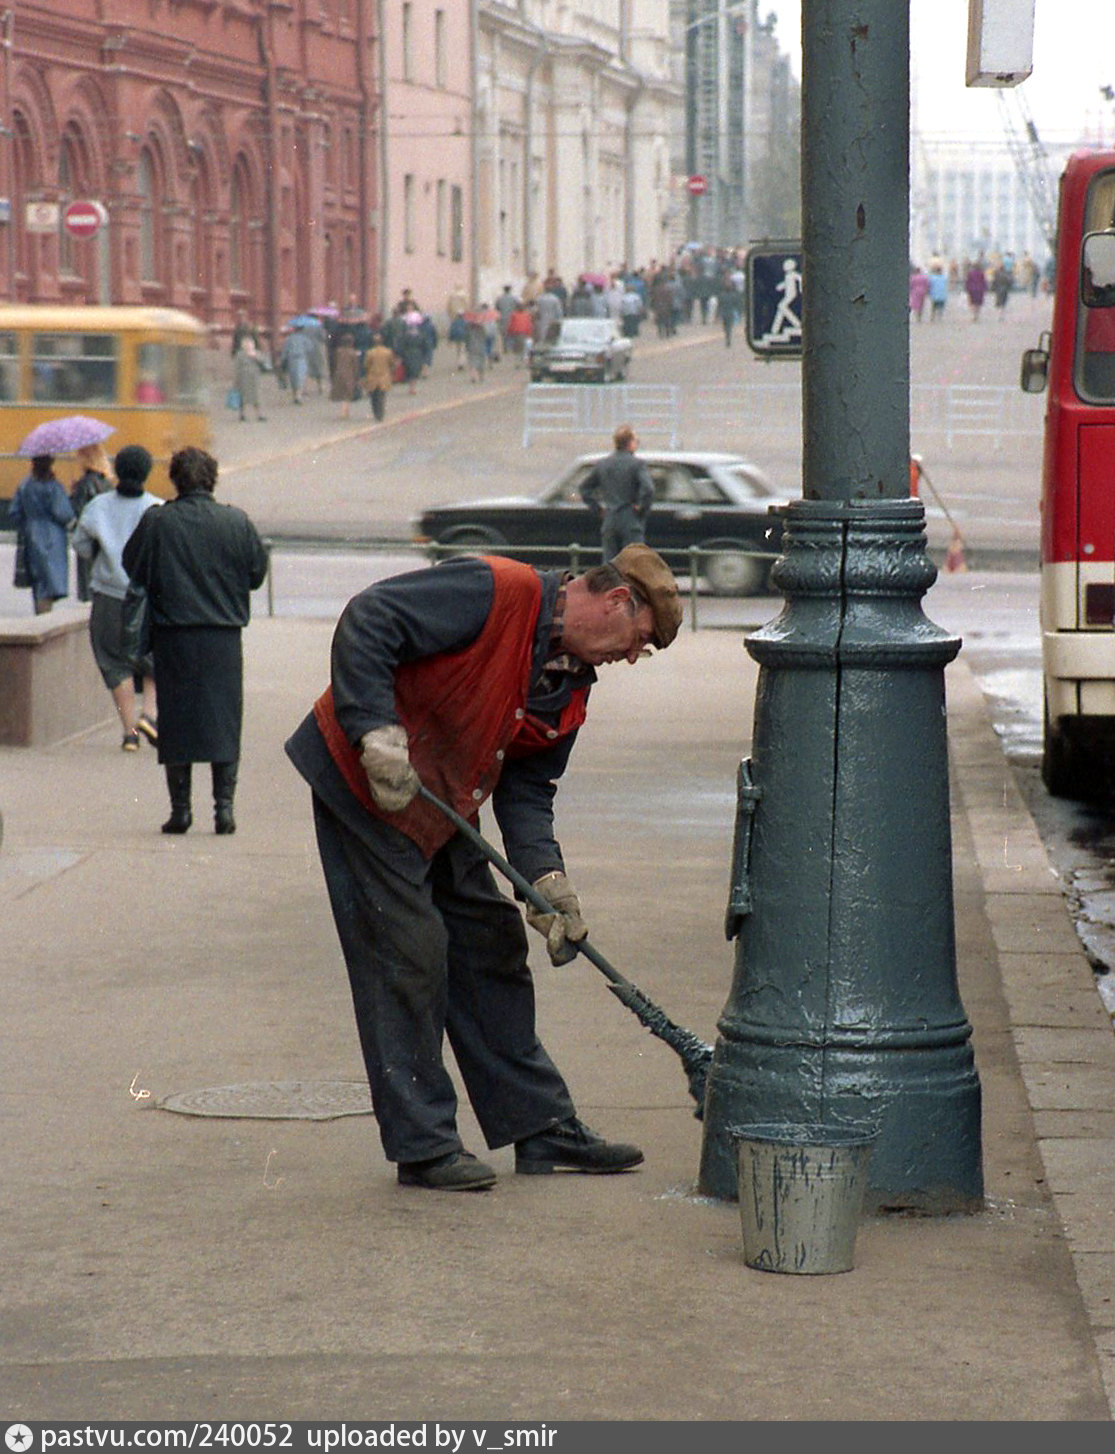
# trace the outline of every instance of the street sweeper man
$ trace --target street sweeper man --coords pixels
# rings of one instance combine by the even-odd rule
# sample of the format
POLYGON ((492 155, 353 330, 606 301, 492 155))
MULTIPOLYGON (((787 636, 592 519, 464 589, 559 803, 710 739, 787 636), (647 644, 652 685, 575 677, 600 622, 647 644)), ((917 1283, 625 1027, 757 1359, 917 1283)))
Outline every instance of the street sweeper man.
POLYGON ((467 819, 490 797, 510 864, 546 899, 553 912, 527 907, 527 921, 544 935, 552 962, 564 963, 587 931, 553 831, 553 804, 600 665, 638 659, 673 642, 682 618, 676 582, 661 557, 640 542, 576 578, 497 557, 463 558, 378 582, 352 599, 340 618, 331 647, 331 683, 286 744, 287 754, 310 785, 318 847, 354 1001, 357 1026, 383 1145, 402 1185, 441 1190, 482 1190, 495 1184, 494 1170, 463 1149, 458 1131, 456 1094, 441 1053, 447 1035, 486 1142, 493 1149, 514 1143, 516 1172, 626 1172, 644 1159, 638 1146, 608 1142, 579 1121, 565 1082, 538 1040, 525 930, 518 908, 497 889, 488 861, 433 803, 418 795, 420 784, 467 819))

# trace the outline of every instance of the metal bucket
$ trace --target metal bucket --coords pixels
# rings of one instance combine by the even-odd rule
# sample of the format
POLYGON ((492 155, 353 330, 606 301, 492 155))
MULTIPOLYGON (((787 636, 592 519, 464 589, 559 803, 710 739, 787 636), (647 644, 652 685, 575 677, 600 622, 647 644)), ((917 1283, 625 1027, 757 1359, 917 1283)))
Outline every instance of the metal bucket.
POLYGON ((738 1142, 739 1179, 738 1186, 745 1264, 756 1269, 781 1273, 824 1274, 849 1271, 853 1268, 855 1243, 866 1186, 870 1152, 879 1130, 812 1124, 765 1124, 731 1128, 732 1138, 738 1142))

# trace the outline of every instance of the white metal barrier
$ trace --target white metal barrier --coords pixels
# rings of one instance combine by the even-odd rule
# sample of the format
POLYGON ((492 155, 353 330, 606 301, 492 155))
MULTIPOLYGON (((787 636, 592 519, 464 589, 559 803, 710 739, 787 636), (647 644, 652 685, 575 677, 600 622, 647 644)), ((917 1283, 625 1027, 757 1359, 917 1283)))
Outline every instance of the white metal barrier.
POLYGON ((630 423, 641 437, 664 436, 670 448, 677 447, 679 440, 679 388, 674 385, 614 383, 606 385, 578 384, 529 384, 524 393, 524 422, 522 443, 525 448, 538 434, 561 433, 610 434, 620 423, 630 423))
MULTIPOLYGON (((949 448, 957 438, 967 436, 990 437, 998 447, 1006 437, 1041 435, 1044 409, 1038 397, 1009 386, 913 385, 910 392, 911 428, 915 433, 944 433, 949 448)), ((730 425, 760 424, 763 433, 800 434, 802 424, 800 383, 781 384, 712 385, 695 389, 684 400, 685 439, 689 445, 698 447, 707 431, 730 425)))
POLYGON ((946 444, 951 449, 955 437, 961 435, 991 437, 997 449, 1002 445, 1005 417, 1009 404, 1005 396, 1007 391, 999 386, 948 386, 946 417, 946 444))

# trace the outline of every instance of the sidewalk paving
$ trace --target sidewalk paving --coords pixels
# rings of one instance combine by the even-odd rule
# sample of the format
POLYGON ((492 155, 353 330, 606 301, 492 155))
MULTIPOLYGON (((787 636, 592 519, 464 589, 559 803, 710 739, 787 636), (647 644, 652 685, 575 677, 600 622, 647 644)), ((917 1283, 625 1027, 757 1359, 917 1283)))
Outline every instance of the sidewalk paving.
MULTIPOLYGON (((738 1208, 694 1195, 701 1136, 677 1057, 643 1031, 584 960, 554 971, 536 946, 540 1030, 591 1125, 644 1145, 646 1166, 622 1178, 515 1178, 509 1149, 493 1153, 500 1184, 488 1194, 452 1198, 397 1187, 369 1114, 324 1121, 206 1118, 161 1109, 167 1096, 232 1085, 359 1082, 362 1070, 342 966, 313 844, 307 791, 285 761, 281 743, 324 683, 332 621, 258 619, 246 634, 246 726, 236 837, 212 836, 206 769, 196 770, 194 831, 178 840, 159 835, 166 794, 153 751, 122 755, 111 726, 53 748, 0 750, 0 917, 9 1038, 0 1104, 7 1171, 0 1194, 8 1251, 0 1309, 0 1399, 12 1419, 103 1419, 1110 1420, 1115 1390, 1115 1041, 1054 878, 962 656, 948 671, 959 974, 983 1086, 986 1210, 972 1217, 871 1217, 861 1227, 853 1273, 815 1278, 768 1275, 742 1265, 738 1208)), ((756 671, 736 632, 703 631, 636 669, 605 671, 558 803, 559 831, 596 945, 678 1022, 711 1041, 731 982, 732 948, 723 938, 737 763, 750 734, 756 671)), ((463 1112, 465 1142, 481 1150, 474 1121, 463 1112)))

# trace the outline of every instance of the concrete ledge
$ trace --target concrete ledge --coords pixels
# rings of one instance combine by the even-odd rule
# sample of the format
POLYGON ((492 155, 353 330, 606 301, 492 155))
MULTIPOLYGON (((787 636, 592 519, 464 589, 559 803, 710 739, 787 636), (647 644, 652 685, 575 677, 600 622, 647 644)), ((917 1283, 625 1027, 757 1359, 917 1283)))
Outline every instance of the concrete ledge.
POLYGON ((81 605, 57 609, 44 615, 21 618, 0 618, 0 746, 42 746, 60 741, 113 719, 112 701, 93 659, 88 636, 89 606, 81 605))

